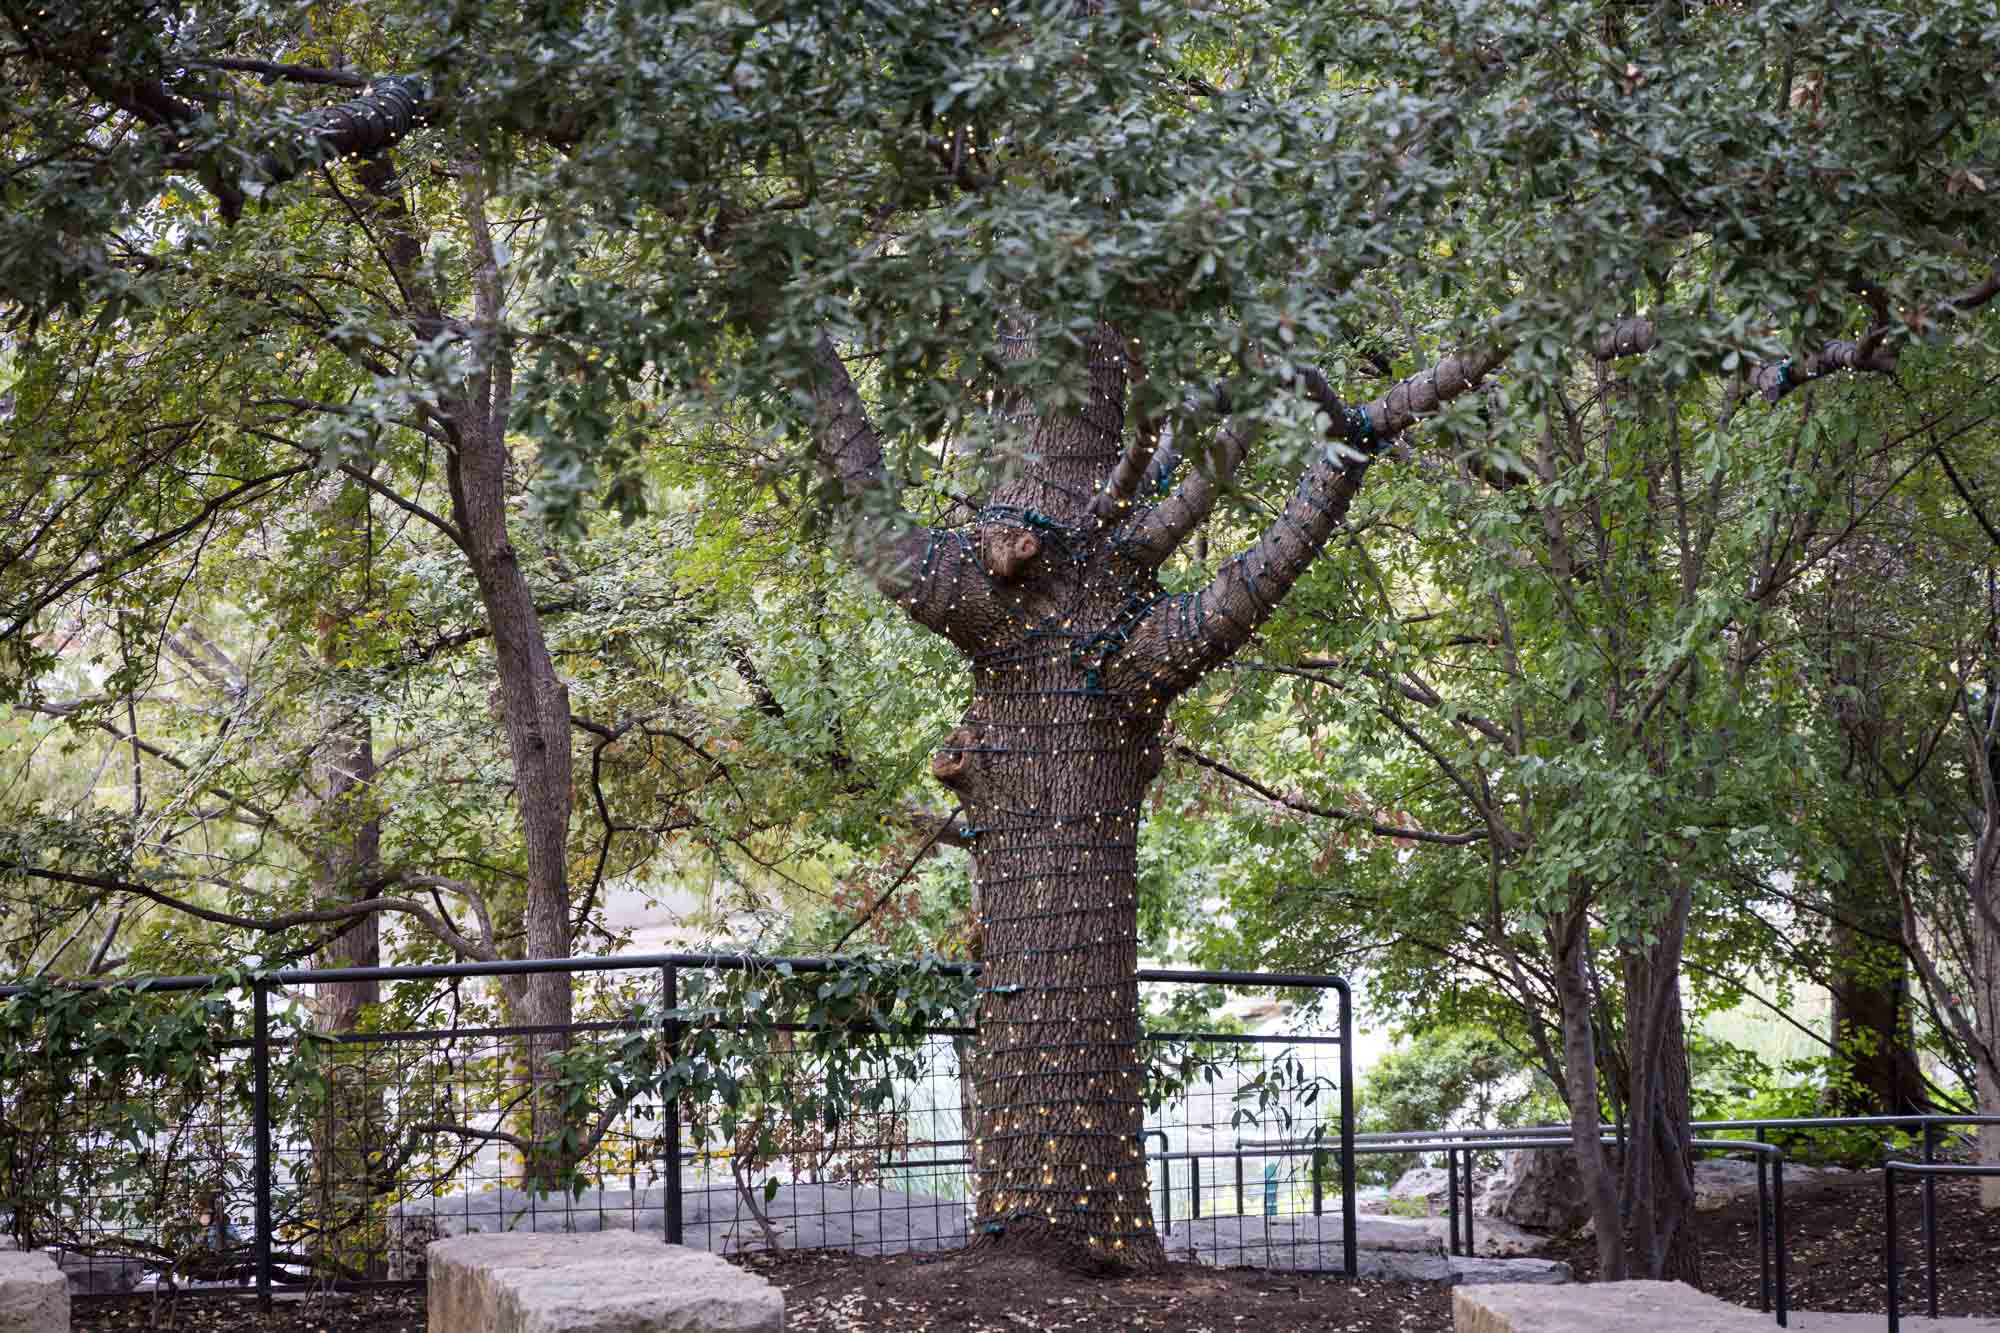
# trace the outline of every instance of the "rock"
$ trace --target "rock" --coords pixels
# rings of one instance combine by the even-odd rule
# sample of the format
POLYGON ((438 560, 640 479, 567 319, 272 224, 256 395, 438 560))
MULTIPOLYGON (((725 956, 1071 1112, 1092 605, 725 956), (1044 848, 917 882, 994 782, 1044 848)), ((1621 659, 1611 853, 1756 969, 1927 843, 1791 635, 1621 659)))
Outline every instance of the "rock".
POLYGON ((89 1256, 62 1252, 54 1260, 66 1277, 70 1293, 76 1295, 108 1295, 133 1292, 148 1274, 146 1266, 136 1261, 115 1257, 89 1256))
MULTIPOLYGON (((1695 1208, 1699 1211, 1713 1211, 1743 1198, 1756 1196, 1758 1163, 1734 1159, 1704 1158, 1696 1162, 1694 1169, 1695 1208)), ((1789 1184, 1793 1171, 1787 1171, 1789 1184)))
MULTIPOLYGON (((1549 1244, 1549 1236, 1533 1232, 1496 1218, 1474 1217, 1472 1250, 1480 1257, 1500 1258, 1536 1254, 1549 1244)), ((1448 1240, 1449 1217, 1440 1216, 1423 1223, 1442 1242, 1448 1240)))
POLYGON ((1734 1306, 1679 1282, 1632 1281, 1624 1282, 1557 1285, 1528 1284, 1464 1285, 1453 1288, 1454 1333, 1602 1333, 1606 1330, 1646 1330, 1650 1333, 1764 1333, 1772 1327, 1769 1317, 1734 1306))
POLYGON ((1544 1285, 1567 1284, 1573 1279, 1567 1263, 1553 1260, 1529 1258, 1501 1258, 1449 1256, 1450 1280, 1456 1285, 1478 1285, 1511 1283, 1544 1285))
POLYGON ((1368 1280, 1412 1282, 1450 1282, 1451 1268, 1447 1257, 1440 1255, 1419 1255, 1386 1251, 1363 1251, 1359 1254, 1358 1277, 1368 1280))
POLYGON ((1418 1166, 1404 1172, 1390 1189, 1389 1197, 1393 1199, 1446 1200, 1451 1187, 1449 1173, 1443 1168, 1418 1166))
MULTIPOLYGON (((1343 1268, 1342 1220, 1337 1210, 1320 1215, 1292 1215, 1281 1218, 1227 1215, 1177 1221, 1172 1233, 1161 1236, 1170 1257, 1227 1267, 1255 1267, 1281 1271, 1336 1272, 1343 1268)), ((1449 1281, 1443 1242, 1420 1222, 1371 1216, 1357 1217, 1357 1268, 1363 1278, 1406 1281, 1449 1281)))
POLYGON ((0 1333, 69 1333, 70 1295, 64 1273, 45 1251, 0 1251, 0 1333))
MULTIPOLYGON (((664 1236, 664 1192, 657 1186, 637 1191, 587 1189, 577 1196, 541 1195, 508 1187, 464 1195, 442 1195, 397 1205, 390 1213, 391 1235, 407 1237, 407 1242, 392 1245, 391 1261, 408 1277, 421 1276, 422 1257, 415 1247, 435 1237, 509 1231, 549 1233, 632 1231, 664 1236)), ((800 1183, 782 1185, 775 1196, 762 1204, 786 1249, 841 1249, 870 1254, 958 1249, 969 1236, 965 1201, 863 1186, 800 1183)), ((763 1234, 733 1186, 690 1181, 684 1185, 682 1242, 690 1247, 726 1254, 766 1248, 763 1234)))
POLYGON ((514 1232, 454 1237, 434 1242, 426 1253, 428 1333, 783 1333, 783 1295, 767 1280, 706 1252, 666 1244, 635 1233, 555 1234, 514 1232))
POLYGON ((1533 1231, 1554 1234, 1572 1231, 1589 1218, 1580 1175, 1568 1148, 1513 1150, 1504 1154, 1501 1178, 1486 1194, 1483 1211, 1490 1216, 1533 1231))

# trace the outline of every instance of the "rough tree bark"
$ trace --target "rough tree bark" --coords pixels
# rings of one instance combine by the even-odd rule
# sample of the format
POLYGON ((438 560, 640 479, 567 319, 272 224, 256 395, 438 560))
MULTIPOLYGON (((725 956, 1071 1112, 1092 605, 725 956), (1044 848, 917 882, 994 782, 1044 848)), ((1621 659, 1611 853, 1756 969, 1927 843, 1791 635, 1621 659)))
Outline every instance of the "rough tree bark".
POLYGON ((1690 1073, 1680 984, 1682 955, 1691 899, 1691 885, 1678 885, 1652 943, 1620 951, 1626 996, 1625 1047, 1628 1086, 1625 1090, 1626 1150, 1619 1165, 1625 1230, 1624 1248, 1640 1271, 1631 1275, 1701 1284, 1701 1265, 1691 1226, 1694 1204, 1690 1073))
POLYGON ((1551 923, 1548 933, 1561 1019, 1565 1100, 1569 1113, 1573 1150, 1594 1222, 1600 1281, 1617 1281, 1630 1276, 1621 1227, 1605 1223, 1619 1217, 1616 1170, 1610 1165, 1600 1138, 1602 1127, 1596 1033, 1589 970, 1587 895, 1577 895, 1560 921, 1551 923))

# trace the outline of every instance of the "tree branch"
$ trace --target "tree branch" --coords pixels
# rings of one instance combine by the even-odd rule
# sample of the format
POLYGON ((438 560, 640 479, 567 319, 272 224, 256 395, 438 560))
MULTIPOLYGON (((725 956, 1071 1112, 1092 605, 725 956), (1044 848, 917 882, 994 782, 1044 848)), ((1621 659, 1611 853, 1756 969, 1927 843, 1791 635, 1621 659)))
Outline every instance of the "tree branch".
POLYGON ((1461 846, 1484 841, 1487 835, 1481 832, 1447 833, 1384 823, 1369 816, 1337 806, 1325 806, 1279 792, 1225 763, 1204 754, 1183 743, 1176 743, 1172 749, 1174 754, 1217 773, 1251 790, 1270 802, 1298 812, 1341 822, 1365 821, 1370 832, 1383 836, 1450 846, 1461 846))
POLYGON ((1232 418, 1222 425, 1211 448, 1194 454, 1191 474, 1165 501, 1144 511, 1121 535, 1123 548, 1153 568, 1164 563, 1187 537, 1209 517, 1221 492, 1238 471, 1261 434, 1260 426, 1250 418, 1232 418))
MULTIPOLYGON (((498 954, 488 945, 466 938, 421 904, 406 898, 384 897, 362 899, 337 906, 266 917, 256 917, 224 912, 180 899, 144 883, 101 876, 54 870, 19 862, 0 862, 0 869, 52 882, 132 895, 213 924, 270 934, 306 925, 346 922, 377 912, 398 912, 412 917, 443 942, 471 961, 498 962, 498 954)), ((448 884, 455 893, 466 887, 440 877, 392 875, 376 883, 374 887, 403 882, 416 887, 448 884)))
POLYGON ((885 465, 880 439, 852 378, 830 337, 822 332, 809 356, 809 406, 815 457, 822 471, 838 485, 846 508, 840 538, 848 558, 867 574, 882 594, 903 607, 911 619, 965 647, 977 649, 979 628, 998 620, 990 585, 971 542, 960 532, 914 526, 901 505, 901 485, 885 465))

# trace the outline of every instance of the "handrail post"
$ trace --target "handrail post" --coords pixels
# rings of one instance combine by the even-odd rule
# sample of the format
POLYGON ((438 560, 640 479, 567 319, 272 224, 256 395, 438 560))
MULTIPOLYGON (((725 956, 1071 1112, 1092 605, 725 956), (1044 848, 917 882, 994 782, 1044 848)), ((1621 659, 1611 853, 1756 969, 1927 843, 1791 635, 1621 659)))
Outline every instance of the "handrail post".
MULTIPOLYGON (((1923 1177, 1922 1218, 1925 1248, 1927 1303, 1929 1317, 1936 1319, 1938 1314, 1937 1275, 1937 1246, 1935 1206, 1935 1176, 1927 1174, 1923 1177)), ((1928 1165, 1935 1163, 1936 1141, 1936 1127, 1928 1119, 1923 1126, 1923 1162, 1928 1165)))
POLYGON ((268 998, 265 981, 254 976, 250 982, 253 1000, 253 1171, 255 1284, 259 1309, 267 1314, 272 1310, 271 1273, 272 1230, 271 1183, 270 1064, 268 998))
POLYGON ((1463 1212, 1464 1228, 1464 1254, 1469 1257, 1476 1257, 1476 1242, 1474 1228, 1474 1177, 1475 1155, 1474 1149, 1469 1144, 1464 1154, 1464 1188, 1463 1192, 1464 1208, 1463 1212))
POLYGON ((681 1171, 682 1131, 678 1113, 678 1096, 673 1093, 672 1068, 679 1061, 681 1053, 681 1023, 673 1014, 678 1008, 678 968, 670 963, 662 968, 662 996, 666 1058, 668 1063, 668 1078, 663 1081, 664 1104, 662 1109, 667 1151, 663 1181, 664 1239, 667 1244, 679 1245, 683 1243, 684 1222, 681 1171))
POLYGON ((1454 1256, 1460 1254, 1459 1205, 1459 1177, 1457 1167, 1457 1148, 1448 1146, 1446 1153, 1448 1215, 1449 1253, 1454 1256))
POLYGON ((1759 1257, 1760 1261, 1760 1312, 1771 1312, 1771 1268, 1772 1218, 1769 1189, 1769 1165, 1763 1152, 1754 1154, 1757 1169, 1759 1257))
POLYGON ((1774 1220, 1773 1225, 1775 1260, 1775 1290, 1776 1322, 1781 1328, 1788 1324, 1787 1272, 1788 1265, 1785 1232, 1784 1189, 1784 1155, 1781 1151, 1772 1155, 1774 1220))
POLYGON ((1338 987, 1341 1038, 1340 1047, 1340 1080, 1341 1185, 1343 1193, 1342 1222, 1344 1275, 1351 1280, 1358 1277, 1357 1197, 1353 1084, 1353 1032, 1351 991, 1344 981, 1338 987))
POLYGON ((1899 1333, 1900 1324, 1898 1295, 1900 1274, 1896 1238, 1896 1226, 1893 1163, 1885 1163, 1883 1171, 1885 1186, 1885 1216, 1884 1239, 1887 1294, 1886 1304, 1888 1333, 1899 1333))

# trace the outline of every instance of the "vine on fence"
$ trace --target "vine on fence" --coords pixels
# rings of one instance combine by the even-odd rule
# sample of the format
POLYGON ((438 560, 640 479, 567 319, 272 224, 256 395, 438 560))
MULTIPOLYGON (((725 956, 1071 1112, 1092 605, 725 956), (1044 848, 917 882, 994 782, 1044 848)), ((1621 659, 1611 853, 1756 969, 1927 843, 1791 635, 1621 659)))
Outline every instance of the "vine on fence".
MULTIPOLYGON (((224 973, 218 990, 152 993, 141 983, 86 989, 39 982, 0 1003, 0 1200, 4 1200, 4 1229, 21 1249, 55 1245, 72 1254, 137 1258, 172 1275, 209 1279, 240 1274, 250 1262, 250 1243, 228 1222, 254 1190, 243 1148, 249 1134, 254 1078, 245 972, 224 973)), ((289 1007, 272 1014, 272 1040, 290 1043, 283 1077, 272 1079, 272 1117, 289 1123, 311 1115, 325 1089, 317 1073, 319 1044, 306 1040, 289 1007)), ((298 1198, 280 1197, 297 1231, 298 1198)))

